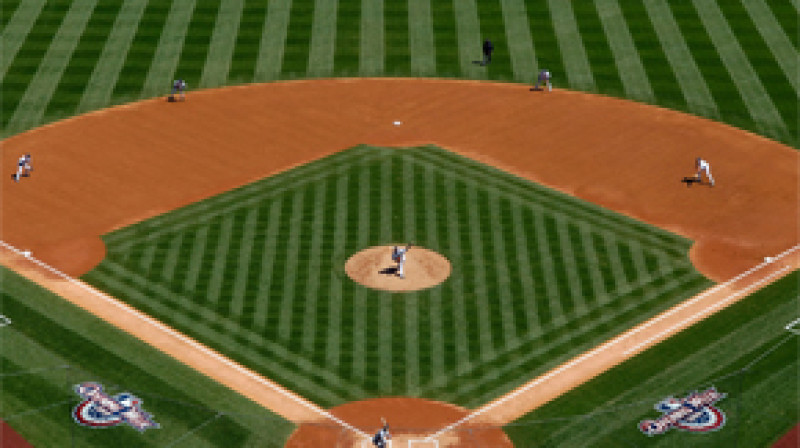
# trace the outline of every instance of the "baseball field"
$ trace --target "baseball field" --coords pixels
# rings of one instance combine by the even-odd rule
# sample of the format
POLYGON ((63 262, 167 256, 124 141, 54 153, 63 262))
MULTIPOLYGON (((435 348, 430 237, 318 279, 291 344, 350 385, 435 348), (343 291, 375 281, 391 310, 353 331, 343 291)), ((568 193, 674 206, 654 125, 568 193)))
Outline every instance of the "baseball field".
POLYGON ((365 446, 384 418, 394 434, 393 447, 680 446, 770 446, 798 424, 798 225, 798 3, 794 1, 464 1, 32 0, 0 2, 2 121, 0 361, 0 416, 3 434, 39 446, 365 446), (83 401, 75 387, 97 381, 110 396, 132 392, 159 427, 136 432, 129 424, 95 429, 75 416, 83 401), (654 405, 713 388, 722 394, 694 424, 682 419, 664 434, 646 436, 639 424, 662 416, 654 405), (402 293, 369 287, 344 265, 374 247, 411 244, 406 279, 393 278, 389 250, 368 274, 403 284, 402 293), (449 272, 440 284, 418 286, 428 251, 447 261, 449 272), (699 155, 711 162, 716 184, 683 184, 699 155), (553 73, 554 91, 529 91, 542 68, 553 73), (186 102, 166 103, 174 78, 189 85, 186 102), (30 152, 35 170, 14 182, 17 158, 30 152), (484 39, 495 44, 490 65, 478 64, 484 39))

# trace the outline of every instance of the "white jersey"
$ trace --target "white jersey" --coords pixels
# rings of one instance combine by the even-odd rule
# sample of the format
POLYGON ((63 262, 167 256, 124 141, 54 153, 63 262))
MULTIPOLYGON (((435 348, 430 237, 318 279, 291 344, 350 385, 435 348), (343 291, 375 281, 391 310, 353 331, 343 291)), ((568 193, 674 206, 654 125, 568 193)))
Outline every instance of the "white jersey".
POLYGON ((698 162, 698 169, 705 171, 708 171, 710 168, 710 164, 706 161, 702 159, 698 162))

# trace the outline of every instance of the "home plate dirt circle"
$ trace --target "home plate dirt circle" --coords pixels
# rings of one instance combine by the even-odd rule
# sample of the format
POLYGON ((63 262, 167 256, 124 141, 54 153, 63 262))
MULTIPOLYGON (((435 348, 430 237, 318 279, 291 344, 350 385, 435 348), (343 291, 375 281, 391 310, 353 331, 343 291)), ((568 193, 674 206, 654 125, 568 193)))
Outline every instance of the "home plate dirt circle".
MULTIPOLYGON (((405 269, 405 278, 400 278, 396 273, 397 264, 391 258, 393 245, 367 247, 351 256, 345 264, 345 271, 350 278, 360 284, 370 288, 393 292, 407 292, 420 290, 433 287, 441 283, 449 277, 452 269, 449 260, 437 252, 421 247, 412 246, 406 255, 405 269)), ((400 243, 396 246, 405 246, 400 243)))
MULTIPOLYGON (((329 410, 332 415, 368 435, 374 435, 381 427, 381 418, 385 419, 390 431, 394 448, 426 448, 438 445, 431 443, 421 443, 428 437, 467 416, 470 411, 466 409, 452 404, 419 398, 399 397, 388 397, 347 403, 329 410)), ((373 446, 369 441, 353 431, 331 421, 327 423, 305 423, 300 425, 290 437, 284 448, 318 447, 369 448, 373 446)), ((494 426, 477 425, 467 423, 436 437, 439 448, 513 448, 513 444, 501 428, 494 426)))

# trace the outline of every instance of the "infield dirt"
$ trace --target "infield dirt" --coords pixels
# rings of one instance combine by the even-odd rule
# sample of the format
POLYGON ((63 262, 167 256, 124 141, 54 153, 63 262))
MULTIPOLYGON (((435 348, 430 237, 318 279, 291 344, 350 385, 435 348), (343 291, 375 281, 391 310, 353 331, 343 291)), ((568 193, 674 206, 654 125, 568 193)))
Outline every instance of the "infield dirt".
MULTIPOLYGON (((12 137, 3 142, 2 161, 5 173, 10 174, 20 153, 32 153, 36 172, 16 185, 6 174, 0 193, 2 208, 2 239, 77 277, 101 262, 106 250, 99 235, 359 144, 405 147, 431 143, 695 240, 690 256, 698 270, 715 281, 723 281, 798 243, 798 151, 775 142, 719 123, 668 110, 607 97, 563 91, 529 92, 527 86, 440 80, 360 79, 303 81, 192 92, 185 103, 168 103, 161 98, 79 116, 12 137), (693 174, 695 158, 699 156, 710 161, 717 186, 686 186, 679 180, 693 174)), ((561 387, 571 388, 595 374, 574 373, 575 377, 561 387)), ((521 409, 494 420, 504 420, 526 409, 521 409)))

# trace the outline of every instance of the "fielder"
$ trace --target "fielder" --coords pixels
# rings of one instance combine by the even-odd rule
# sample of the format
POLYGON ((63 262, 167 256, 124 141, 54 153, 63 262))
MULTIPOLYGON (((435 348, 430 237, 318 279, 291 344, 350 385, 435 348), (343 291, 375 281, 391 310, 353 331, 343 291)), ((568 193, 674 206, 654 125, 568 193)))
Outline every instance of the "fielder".
POLYGON ((701 174, 705 173, 705 175, 709 182, 710 186, 713 187, 715 182, 711 173, 710 164, 705 160, 697 156, 695 165, 696 167, 696 178, 699 183, 701 180, 701 174))
POLYGON ((18 164, 17 171, 14 177, 15 182, 19 182, 21 177, 29 177, 32 170, 32 159, 30 154, 25 154, 18 159, 18 164))
POLYGON ((405 248, 401 248, 398 246, 393 246, 392 255, 392 260, 398 264, 397 269, 397 275, 402 279, 404 279, 404 266, 406 259, 406 254, 411 247, 411 244, 408 244, 405 248))
POLYGON ((173 84, 170 96, 170 100, 174 102, 175 94, 178 93, 181 101, 185 101, 186 97, 185 98, 186 83, 183 79, 178 79, 173 82, 173 84))
POLYGON ((538 86, 543 85, 547 85, 548 91, 552 91, 551 74, 548 69, 544 69, 539 72, 535 86, 530 90, 535 91, 543 90, 538 86))
POLYGON ((388 444, 391 439, 391 435, 388 429, 388 425, 385 420, 381 419, 384 425, 374 436, 372 440, 373 445, 379 448, 386 448, 388 444))

